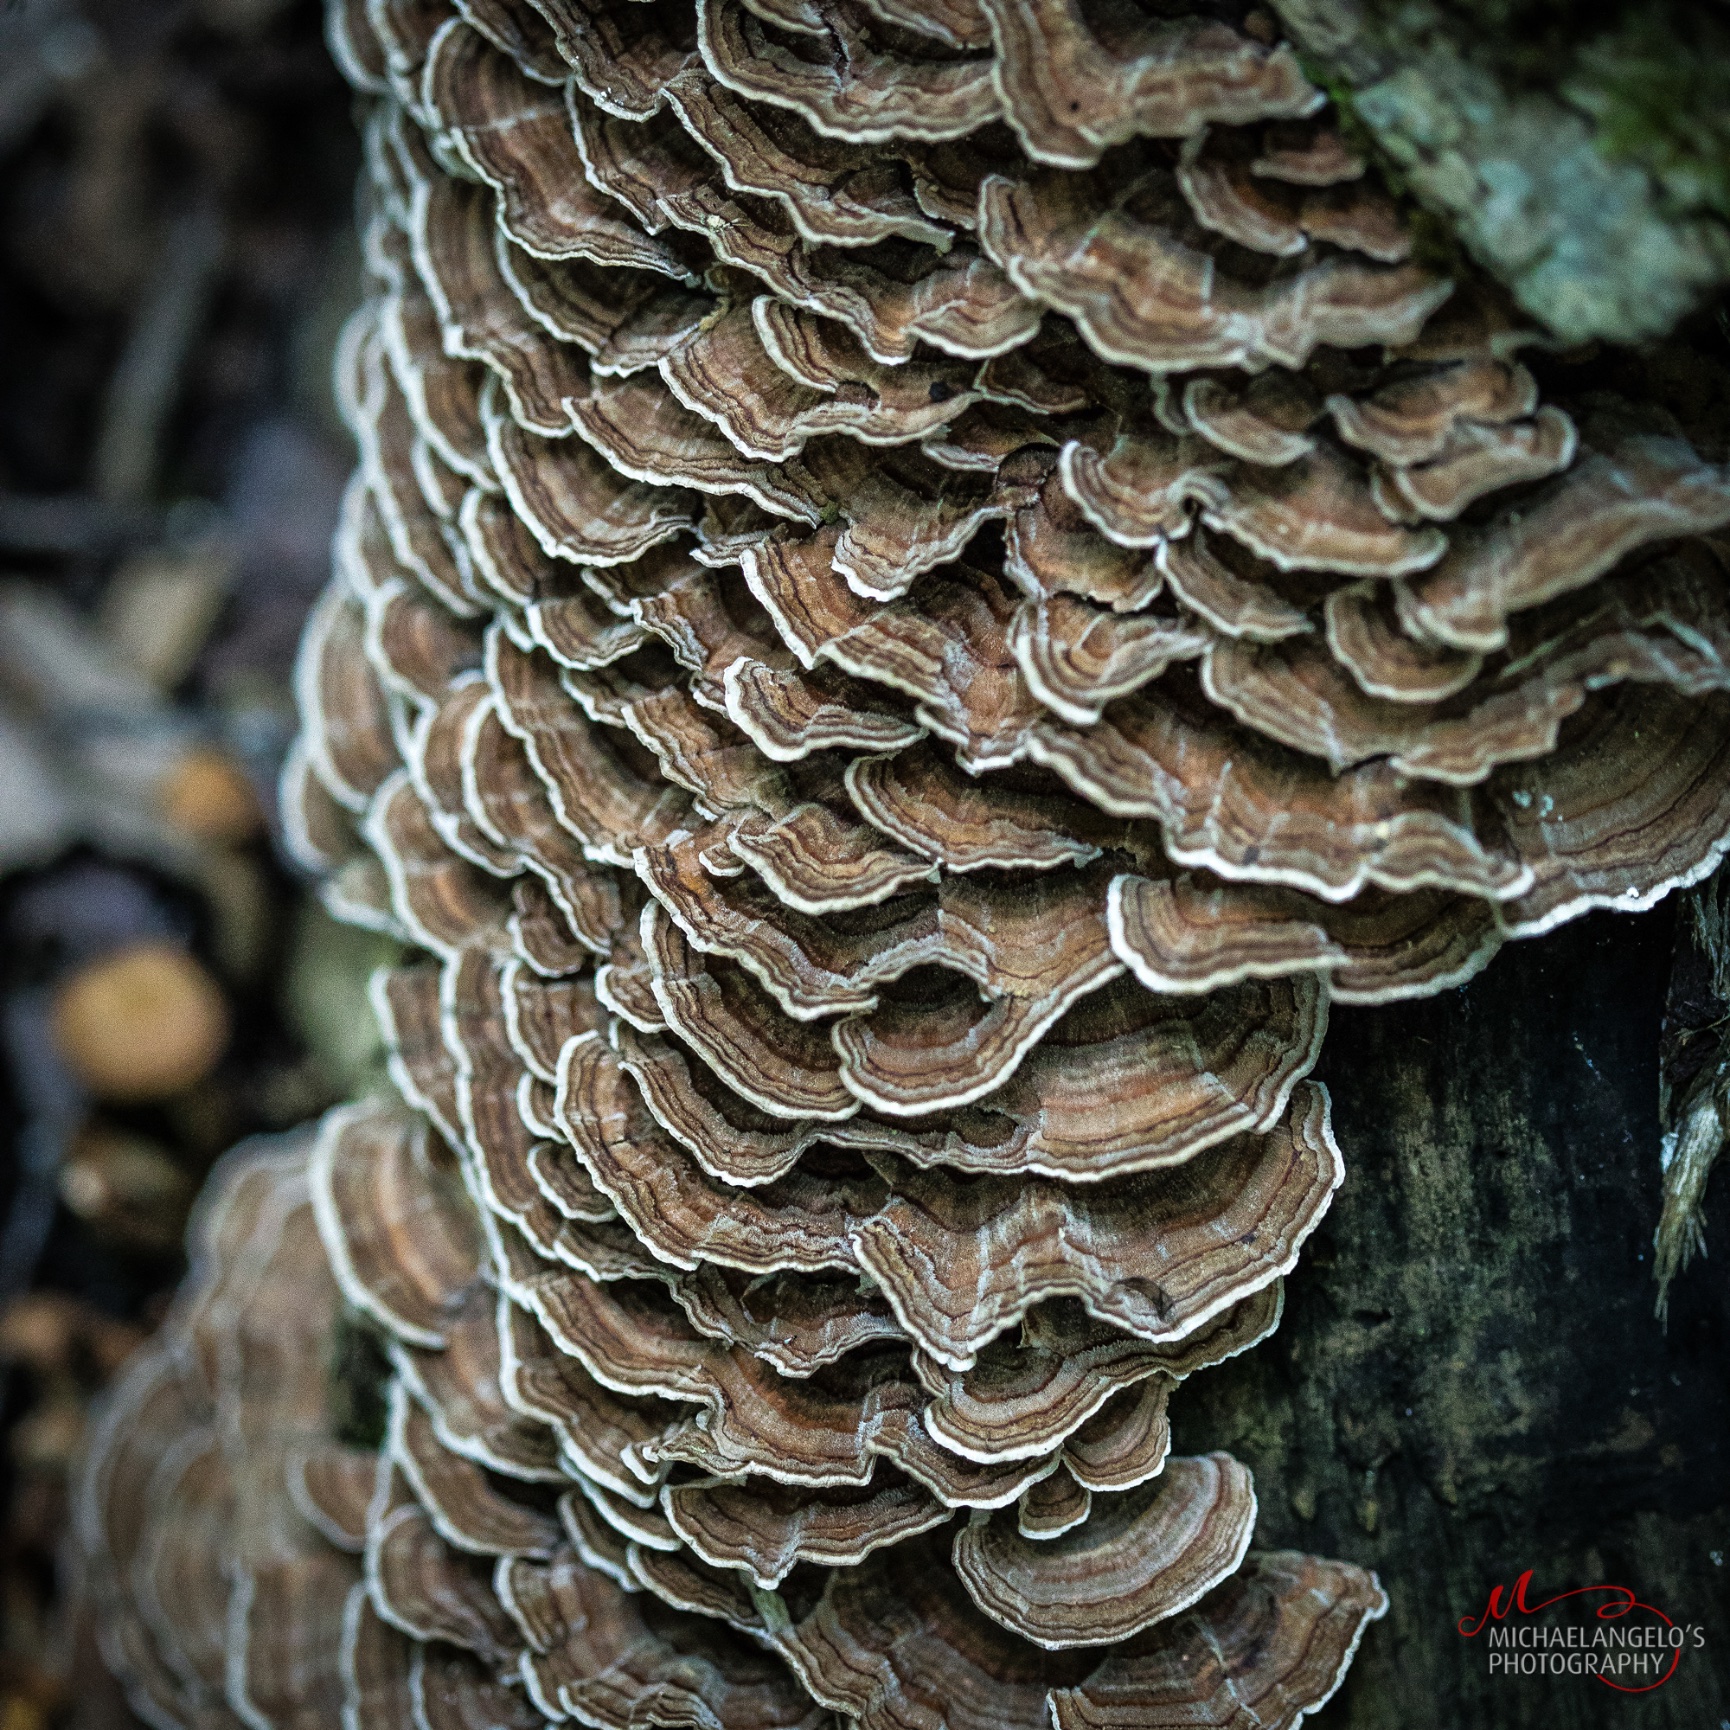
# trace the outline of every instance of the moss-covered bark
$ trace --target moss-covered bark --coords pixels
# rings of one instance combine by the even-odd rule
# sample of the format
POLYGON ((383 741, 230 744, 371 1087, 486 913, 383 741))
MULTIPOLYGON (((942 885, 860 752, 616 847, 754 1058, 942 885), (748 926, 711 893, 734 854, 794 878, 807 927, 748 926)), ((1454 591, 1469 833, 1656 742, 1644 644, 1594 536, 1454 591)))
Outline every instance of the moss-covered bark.
POLYGON ((1319 1722, 1343 1730, 1597 1730, 1624 1723, 1650 1730, 1715 1730, 1730 1713, 1730 1188, 1722 1171, 1706 1198, 1709 1249, 1674 1286, 1667 1332, 1653 1316, 1652 1238, 1660 1207, 1657 1055, 1675 915, 1668 908, 1636 920, 1600 914, 1548 938, 1511 947, 1470 987, 1412 1006, 1336 1012, 1323 1063, 1349 1173, 1337 1203, 1289 1284, 1285 1323, 1267 1345, 1187 1386, 1173 1411, 1178 1447, 1228 1446, 1254 1467, 1262 1506, 1258 1540, 1336 1554, 1378 1568, 1393 1600, 1389 1618, 1371 1630, 1344 1692, 1319 1722), (1653 1695, 1621 1698, 1587 1677, 1513 1680, 1487 1675, 1485 1644, 1461 1639, 1454 1624, 1529 1566, 1549 1591, 1608 1580, 1629 1585, 1678 1620, 1706 1625, 1708 1645, 1653 1695))
POLYGON ((1273 0, 1274 9, 1349 118, 1362 128, 1392 174, 1480 264, 1508 285, 1521 306, 1563 340, 1635 341, 1661 335, 1730 276, 1730 16, 1712 0, 1273 0))

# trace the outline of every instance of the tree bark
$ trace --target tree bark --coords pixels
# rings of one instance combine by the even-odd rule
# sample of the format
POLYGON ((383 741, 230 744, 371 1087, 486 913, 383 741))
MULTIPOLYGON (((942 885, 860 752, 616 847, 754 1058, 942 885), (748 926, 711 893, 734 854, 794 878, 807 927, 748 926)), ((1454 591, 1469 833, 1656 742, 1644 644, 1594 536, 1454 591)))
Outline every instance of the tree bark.
POLYGON ((1255 1470, 1261 1509, 1257 1543, 1313 1549, 1377 1568, 1392 1600, 1387 1620, 1371 1628, 1343 1691, 1319 1721, 1335 1730, 1595 1730, 1625 1722, 1650 1730, 1716 1730, 1730 1715, 1730 1374, 1730 1185, 1721 1174, 1707 1193, 1708 1259, 1698 1258, 1673 1286, 1667 1331, 1654 1316, 1653 1235, 1660 1208, 1658 1049, 1676 915, 1673 902, 1647 917, 1593 916, 1544 939, 1511 946, 1469 987, 1411 1005, 1335 1011, 1322 1065, 1349 1169, 1335 1205, 1288 1283, 1285 1321, 1269 1343, 1187 1386, 1173 1404, 1177 1448, 1228 1447, 1255 1470), (1685 1653, 1672 1680, 1645 1697, 1618 1696, 1590 1677, 1489 1675, 1485 1641, 1462 1638, 1455 1625, 1530 1567, 1534 1597, 1606 1581, 1626 1585, 1677 1621, 1703 1625, 1706 1647, 1685 1653))

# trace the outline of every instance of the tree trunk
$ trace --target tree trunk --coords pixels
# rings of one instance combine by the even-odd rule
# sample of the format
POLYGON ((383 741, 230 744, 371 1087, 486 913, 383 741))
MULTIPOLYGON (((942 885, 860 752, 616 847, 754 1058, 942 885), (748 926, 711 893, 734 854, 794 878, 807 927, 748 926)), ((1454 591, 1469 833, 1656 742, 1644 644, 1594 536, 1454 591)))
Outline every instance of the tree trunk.
POLYGON ((1305 1547, 1377 1568, 1393 1602, 1322 1721, 1338 1730, 1593 1729, 1628 1721, 1648 1730, 1714 1730, 1730 1712, 1730 1292, 1721 1257, 1730 1252, 1730 1182, 1708 1190, 1707 1237, 1720 1256, 1695 1262, 1673 1287, 1667 1332, 1654 1316, 1653 1235, 1659 1212, 1658 1042, 1676 918, 1672 904, 1645 918, 1598 914, 1541 940, 1512 946, 1470 986, 1424 1002, 1336 1012, 1322 1062, 1349 1171, 1336 1204, 1288 1283, 1285 1321, 1271 1342, 1185 1388, 1174 1410, 1177 1449, 1226 1446, 1254 1468, 1261 1502, 1258 1543, 1305 1547), (1489 1675, 1486 1641, 1462 1638, 1455 1625, 1529 1567, 1535 1596, 1607 1581, 1628 1586, 1679 1623, 1703 1624, 1706 1647, 1685 1653, 1672 1680, 1643 1698, 1619 1699, 1592 1677, 1489 1675))

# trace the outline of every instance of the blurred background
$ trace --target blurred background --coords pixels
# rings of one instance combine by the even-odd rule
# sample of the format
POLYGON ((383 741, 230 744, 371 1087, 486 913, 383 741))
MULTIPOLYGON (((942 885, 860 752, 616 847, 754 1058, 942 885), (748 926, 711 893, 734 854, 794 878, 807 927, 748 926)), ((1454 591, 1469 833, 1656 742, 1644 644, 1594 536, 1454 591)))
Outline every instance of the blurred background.
POLYGON ((328 392, 331 346, 359 288, 351 217, 356 151, 348 98, 324 51, 318 0, 0 0, 0 1430, 0 1730, 130 1721, 57 1619, 53 1557, 64 1515, 66 1474, 92 1396, 159 1316, 178 1277, 187 1212, 208 1165, 239 1137, 299 1121, 347 1091, 372 1054, 360 982, 376 956, 305 902, 272 848, 274 774, 293 727, 292 661, 301 619, 327 572, 328 540, 351 456, 328 392))

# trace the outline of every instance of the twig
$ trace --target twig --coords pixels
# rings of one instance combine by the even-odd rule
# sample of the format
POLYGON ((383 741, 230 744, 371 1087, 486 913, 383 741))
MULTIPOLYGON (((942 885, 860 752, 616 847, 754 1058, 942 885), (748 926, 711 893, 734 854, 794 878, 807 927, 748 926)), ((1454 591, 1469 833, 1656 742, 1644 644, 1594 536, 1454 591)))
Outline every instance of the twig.
POLYGON ((47 991, 31 987, 13 994, 4 1005, 3 1030, 7 1060, 27 1118, 17 1142, 16 1181, 0 1239, 0 1303, 31 1287, 53 1223, 59 1192, 59 1174, 66 1150, 86 1110, 86 1097, 55 1051, 49 1031, 47 991))
POLYGON ((163 429, 178 397, 186 360, 206 317, 221 264, 223 245, 221 220, 213 204, 202 203, 171 222, 158 264, 123 355, 111 381, 95 455, 94 489, 99 498, 110 503, 135 504, 149 499, 155 479, 163 429))

